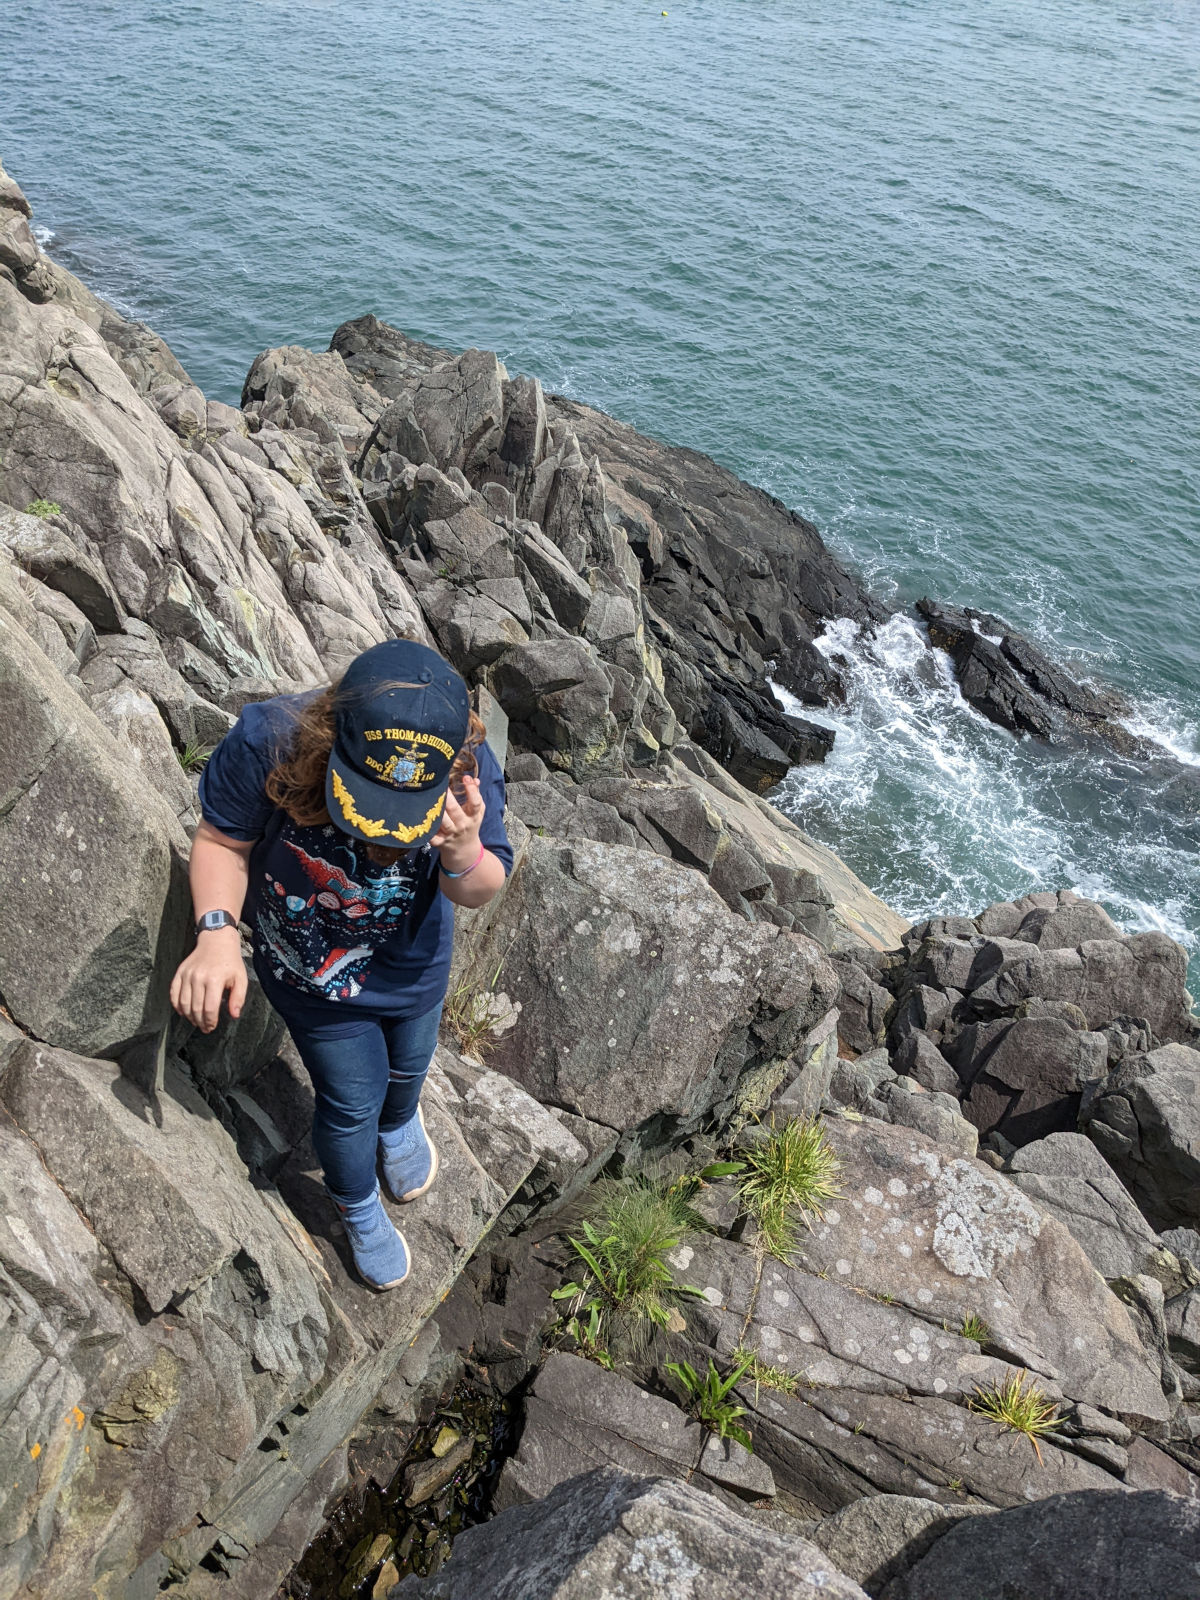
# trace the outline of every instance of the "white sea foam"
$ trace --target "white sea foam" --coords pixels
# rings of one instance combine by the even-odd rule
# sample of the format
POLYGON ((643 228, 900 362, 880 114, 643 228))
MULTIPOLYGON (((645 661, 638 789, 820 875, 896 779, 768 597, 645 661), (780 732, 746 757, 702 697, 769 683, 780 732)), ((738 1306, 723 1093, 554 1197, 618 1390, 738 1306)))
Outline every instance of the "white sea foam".
POLYGON ((793 768, 776 797, 782 808, 809 831, 831 845, 888 901, 913 919, 933 914, 974 913, 990 902, 1042 887, 1067 887, 1105 904, 1118 923, 1129 929, 1157 928, 1193 948, 1200 914, 1200 877, 1194 853, 1171 817, 1147 808, 1140 770, 1091 750, 1053 749, 990 724, 964 701, 946 653, 930 648, 919 624, 901 613, 873 631, 838 618, 817 639, 817 648, 842 674, 847 687, 846 705, 814 712, 777 684, 773 689, 784 709, 834 728, 837 741, 825 764, 793 768))
POLYGON ((34 225, 32 230, 35 241, 41 251, 45 252, 51 242, 56 237, 55 230, 39 225, 34 225))

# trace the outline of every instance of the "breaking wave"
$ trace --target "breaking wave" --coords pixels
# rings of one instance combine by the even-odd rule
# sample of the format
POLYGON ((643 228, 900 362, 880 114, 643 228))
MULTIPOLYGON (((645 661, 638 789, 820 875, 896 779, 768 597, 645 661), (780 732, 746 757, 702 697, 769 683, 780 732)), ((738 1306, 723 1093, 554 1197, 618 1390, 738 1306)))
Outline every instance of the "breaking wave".
POLYGON ((847 687, 846 705, 814 712, 777 684, 773 690, 785 709, 835 729, 836 745, 824 764, 793 768, 775 795, 776 803, 810 834, 827 843, 885 900, 913 920, 933 914, 973 914, 989 903, 1041 888, 1068 888, 1100 901, 1126 930, 1158 928, 1195 951, 1200 920, 1200 886, 1195 809, 1179 791, 1180 765, 1199 766, 1186 729, 1166 727, 1153 708, 1131 719, 1130 726, 1163 746, 1164 760, 1149 767, 1097 749, 1052 748, 992 725, 965 703, 944 652, 930 648, 919 623, 901 613, 872 631, 843 618, 829 624, 816 644, 841 672, 847 687))

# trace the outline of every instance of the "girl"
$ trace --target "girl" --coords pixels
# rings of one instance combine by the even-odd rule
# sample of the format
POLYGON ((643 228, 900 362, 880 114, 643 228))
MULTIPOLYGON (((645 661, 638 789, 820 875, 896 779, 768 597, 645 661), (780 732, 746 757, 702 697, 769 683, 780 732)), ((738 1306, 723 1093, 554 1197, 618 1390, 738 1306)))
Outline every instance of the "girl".
POLYGON ((328 691, 251 703, 209 760, 199 786, 202 817, 189 860, 197 944, 173 977, 171 1000, 177 1011, 206 1033, 215 1029, 226 994, 232 1018, 240 1015, 248 987, 237 924, 242 917, 252 926, 254 970, 271 1003, 286 1022, 316 1090, 313 1142, 329 1192, 344 1221, 356 1267, 369 1286, 383 1290, 401 1284, 411 1267, 407 1244, 382 1207, 376 1172, 377 1155, 391 1196, 403 1203, 427 1192, 437 1174, 438 1154, 425 1129, 418 1098, 434 1049, 450 971, 454 905, 477 907, 492 899, 512 867, 513 853, 503 826, 504 782, 460 676, 432 649, 399 639, 368 649, 328 691))

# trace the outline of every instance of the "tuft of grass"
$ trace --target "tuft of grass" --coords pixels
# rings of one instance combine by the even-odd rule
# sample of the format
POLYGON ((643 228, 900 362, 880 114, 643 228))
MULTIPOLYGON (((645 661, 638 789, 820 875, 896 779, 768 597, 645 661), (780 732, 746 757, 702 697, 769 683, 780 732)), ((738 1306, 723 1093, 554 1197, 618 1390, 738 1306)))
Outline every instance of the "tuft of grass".
POLYGON ((447 995, 443 1009, 442 1022, 449 1030, 461 1054, 482 1065, 495 1043, 494 1027, 498 1020, 494 996, 503 967, 503 960, 497 966, 489 983, 482 986, 468 975, 463 977, 447 995))
POLYGON ((631 1182, 613 1181, 597 1185, 597 1205, 581 1224, 580 1237, 571 1236, 569 1243, 585 1269, 583 1276, 553 1292, 553 1299, 570 1301, 562 1328, 586 1354, 611 1353, 613 1349, 643 1350, 657 1329, 681 1328, 680 1304, 701 1294, 698 1289, 677 1283, 665 1256, 705 1226, 702 1218, 694 1211, 684 1188, 638 1179, 631 1182))
POLYGON ((176 756, 184 772, 190 775, 203 770, 213 752, 212 747, 190 740, 176 756))
POLYGON ((61 514, 62 508, 58 503, 47 499, 38 498, 30 502, 25 509, 25 513, 42 519, 61 514))
POLYGON ((747 1415, 746 1409, 728 1398, 731 1391, 746 1374, 755 1358, 748 1351, 739 1360, 735 1355, 735 1364, 723 1378, 710 1357, 707 1372, 701 1377, 687 1361, 666 1363, 666 1369, 678 1384, 694 1415, 721 1439, 733 1439, 749 1451, 754 1450, 751 1435, 738 1419, 747 1415))
POLYGON ((759 1388, 764 1387, 791 1397, 797 1397, 805 1383, 802 1375, 763 1362, 755 1352, 747 1347, 739 1345, 733 1352, 732 1358, 735 1364, 745 1363, 745 1373, 755 1385, 757 1399, 759 1388))
POLYGON ((963 1318, 959 1331, 962 1337, 974 1341, 982 1347, 992 1340, 992 1332, 986 1321, 981 1317, 973 1313, 968 1313, 963 1318))
POLYGON ((1023 1370, 1018 1373, 1011 1372, 1005 1382, 995 1384, 986 1389, 976 1388, 975 1396, 968 1401, 969 1409, 1012 1431, 1023 1434, 1030 1439, 1038 1458, 1042 1462, 1038 1437, 1052 1431, 1058 1422, 1057 1407, 1033 1381, 1027 1381, 1028 1373, 1023 1370))
POLYGON ((765 1141, 744 1151, 746 1171, 738 1181, 742 1205, 757 1223, 765 1250, 786 1261, 795 1249, 798 1223, 813 1217, 821 1218, 825 1206, 842 1195, 836 1183, 840 1165, 817 1117, 792 1118, 773 1131, 765 1141))

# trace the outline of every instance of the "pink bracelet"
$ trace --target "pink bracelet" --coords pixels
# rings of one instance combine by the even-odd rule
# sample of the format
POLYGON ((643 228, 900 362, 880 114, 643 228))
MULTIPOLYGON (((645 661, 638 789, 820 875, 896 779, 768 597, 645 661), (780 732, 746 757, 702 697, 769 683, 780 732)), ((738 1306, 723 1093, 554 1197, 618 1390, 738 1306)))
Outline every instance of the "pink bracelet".
POLYGON ((475 870, 483 859, 486 852, 482 842, 480 842, 480 850, 478 856, 471 866, 460 872, 451 872, 439 863, 441 873, 449 879, 461 879, 468 875, 475 870))

